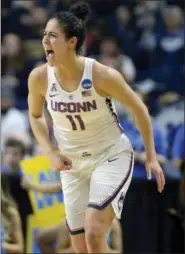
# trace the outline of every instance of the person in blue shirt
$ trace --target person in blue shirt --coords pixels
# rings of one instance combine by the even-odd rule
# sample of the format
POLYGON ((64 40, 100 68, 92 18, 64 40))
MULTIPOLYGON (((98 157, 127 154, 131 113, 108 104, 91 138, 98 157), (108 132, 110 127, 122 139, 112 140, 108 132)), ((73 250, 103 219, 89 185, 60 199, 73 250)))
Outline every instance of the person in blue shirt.
POLYGON ((185 156, 185 146, 184 141, 185 143, 184 133, 184 129, 185 127, 183 123, 182 125, 180 125, 176 132, 173 143, 172 148, 172 160, 174 167, 178 169, 179 171, 182 167, 182 166, 185 156))
POLYGON ((178 252, 180 253, 184 253, 184 239, 185 219, 184 215, 185 213, 185 196, 184 192, 185 182, 185 168, 184 161, 185 157, 184 130, 184 124, 183 124, 178 127, 177 128, 173 142, 172 147, 172 163, 175 168, 181 173, 181 179, 179 185, 179 193, 178 198, 179 204, 177 208, 170 208, 168 209, 168 213, 172 219, 178 229, 178 243, 177 241, 178 248, 178 252))
MULTIPOLYGON (((134 119, 128 118, 126 119, 121 119, 120 122, 122 126, 124 129, 124 131, 130 140, 132 144, 134 150, 135 164, 134 168, 133 177, 140 179, 146 179, 145 165, 146 159, 146 155, 144 147, 144 143, 143 143, 141 135, 139 131, 135 126, 134 119)), ((154 141, 158 160, 162 166, 166 161, 166 140, 160 128, 155 122, 156 121, 152 120, 153 129, 154 141)), ((147 103, 146 96, 140 92, 137 92, 138 96, 145 102, 145 105, 147 103)))
POLYGON ((172 162, 174 167, 181 172, 180 191, 180 203, 184 211, 185 209, 185 200, 184 202, 185 196, 184 192, 185 180, 185 172, 184 168, 185 168, 184 162, 185 158, 185 146, 184 141, 185 143, 184 130, 185 127, 184 124, 180 125, 176 132, 173 143, 172 148, 172 162))

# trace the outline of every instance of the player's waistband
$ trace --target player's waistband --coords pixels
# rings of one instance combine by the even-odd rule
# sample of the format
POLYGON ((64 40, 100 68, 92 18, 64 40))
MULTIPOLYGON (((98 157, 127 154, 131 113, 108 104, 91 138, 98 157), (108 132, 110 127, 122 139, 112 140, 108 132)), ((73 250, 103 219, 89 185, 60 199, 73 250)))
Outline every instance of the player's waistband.
POLYGON ((105 143, 98 143, 93 145, 91 148, 90 144, 88 148, 88 146, 82 147, 76 147, 73 149, 63 149, 59 147, 61 154, 63 154, 65 156, 72 157, 70 158, 83 159, 92 158, 97 156, 101 154, 101 153, 105 153, 113 149, 115 150, 115 153, 120 152, 126 150, 132 150, 132 147, 130 142, 128 138, 125 134, 122 134, 120 137, 113 142, 105 143))

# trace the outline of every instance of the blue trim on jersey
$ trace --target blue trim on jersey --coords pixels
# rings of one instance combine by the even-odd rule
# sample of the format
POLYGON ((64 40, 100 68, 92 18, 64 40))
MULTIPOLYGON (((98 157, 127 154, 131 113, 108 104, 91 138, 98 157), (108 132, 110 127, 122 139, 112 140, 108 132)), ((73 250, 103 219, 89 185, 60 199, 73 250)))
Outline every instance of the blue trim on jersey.
POLYGON ((66 219, 66 224, 68 228, 70 234, 73 235, 82 234, 80 233, 85 233, 85 232, 84 228, 82 228, 75 230, 71 230, 67 222, 67 221, 66 219))
POLYGON ((88 206, 89 207, 94 208, 98 210, 102 210, 106 208, 114 199, 122 188, 128 179, 131 173, 132 166, 133 162, 133 151, 131 155, 131 160, 130 164, 129 169, 125 178, 122 182, 121 184, 113 194, 114 195, 109 196, 111 197, 109 198, 105 201, 102 202, 102 204, 89 203, 88 206))
POLYGON ((121 125, 117 114, 113 108, 113 106, 111 98, 107 97, 105 100, 107 106, 110 113, 115 120, 116 124, 118 127, 121 133, 125 132, 124 131, 121 125))

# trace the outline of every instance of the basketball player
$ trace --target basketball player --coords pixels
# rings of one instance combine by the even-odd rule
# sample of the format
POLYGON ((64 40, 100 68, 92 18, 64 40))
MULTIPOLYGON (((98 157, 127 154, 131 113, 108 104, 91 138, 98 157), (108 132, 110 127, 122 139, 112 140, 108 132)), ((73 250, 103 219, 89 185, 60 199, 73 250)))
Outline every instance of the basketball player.
POLYGON ((126 193, 131 181, 133 169, 133 151, 129 140, 122 131, 112 102, 112 98, 116 99, 133 114, 144 141, 146 152, 146 169, 149 180, 153 172, 157 181, 158 191, 162 192, 165 182, 162 170, 157 160, 154 145, 151 123, 147 108, 127 84, 120 73, 89 58, 82 57, 79 53, 85 37, 85 25, 89 10, 87 3, 78 3, 70 7, 70 11, 57 13, 48 22, 45 29, 42 43, 46 54, 47 63, 33 70, 28 79, 29 87, 29 116, 32 129, 38 141, 50 159, 53 170, 60 171, 63 189, 67 223, 70 232, 74 250, 78 253, 104 253, 109 251, 106 241, 106 237, 114 217, 120 218, 126 193), (53 148, 49 138, 47 125, 43 116, 43 110, 45 99, 53 121, 53 128, 60 152, 53 148))

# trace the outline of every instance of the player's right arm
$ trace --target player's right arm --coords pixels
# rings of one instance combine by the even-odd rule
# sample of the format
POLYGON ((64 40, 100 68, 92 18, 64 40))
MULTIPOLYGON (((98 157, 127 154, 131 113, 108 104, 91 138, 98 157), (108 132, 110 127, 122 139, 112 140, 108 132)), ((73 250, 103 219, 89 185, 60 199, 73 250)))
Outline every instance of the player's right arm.
POLYGON ((68 170, 70 169, 72 164, 70 160, 56 152, 50 140, 48 127, 44 116, 44 113, 45 96, 47 88, 47 69, 46 65, 43 65, 39 67, 34 69, 30 74, 28 80, 28 84, 29 92, 28 96, 29 116, 30 124, 33 132, 38 142, 51 161, 52 169, 57 170, 68 170))
POLYGON ((47 80, 46 80, 43 66, 42 66, 35 69, 30 73, 28 81, 29 94, 28 94, 29 116, 29 118, 32 130, 37 140, 46 154, 48 154, 54 150, 50 141, 49 136, 49 132, 45 118, 43 113, 44 109, 45 97, 47 80))

